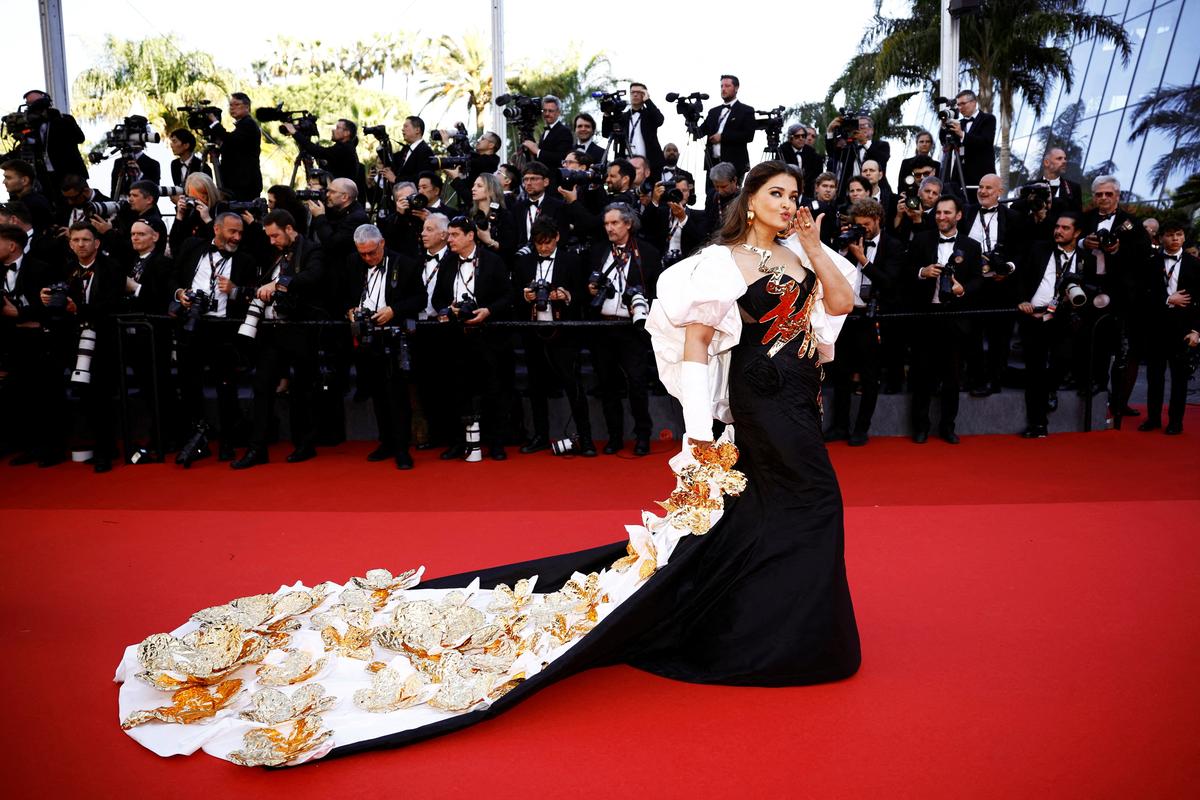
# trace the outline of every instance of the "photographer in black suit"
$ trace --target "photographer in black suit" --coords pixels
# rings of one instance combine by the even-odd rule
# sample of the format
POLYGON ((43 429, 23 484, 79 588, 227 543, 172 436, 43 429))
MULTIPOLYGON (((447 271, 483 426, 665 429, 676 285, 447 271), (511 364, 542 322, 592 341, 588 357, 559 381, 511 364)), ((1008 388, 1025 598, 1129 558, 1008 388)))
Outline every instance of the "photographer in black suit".
POLYGON ((583 151, 594 165, 604 161, 606 149, 595 141, 594 137, 596 129, 595 119, 589 113, 583 112, 575 116, 573 122, 575 141, 573 149, 583 151))
POLYGON ((659 253, 651 244, 635 237, 641 225, 638 215, 627 203, 613 203, 607 207, 603 216, 606 242, 594 244, 589 255, 585 318, 625 322, 629 324, 599 328, 594 335, 590 349, 599 386, 608 435, 604 453, 615 454, 624 448, 624 411, 620 396, 622 381, 627 389, 630 410, 634 420, 635 456, 648 455, 651 426, 648 399, 650 352, 643 322, 653 299, 661 264, 659 253))
POLYGON ((623 115, 628 136, 628 156, 642 156, 648 160, 651 174, 658 174, 664 163, 663 149, 658 140, 658 131, 664 122, 664 116, 649 97, 648 90, 644 83, 632 82, 629 89, 630 107, 623 115))
POLYGON ((8 193, 9 202, 20 202, 31 215, 34 229, 39 233, 47 231, 54 222, 53 206, 49 198, 36 187, 37 178, 35 168, 27 162, 19 159, 9 159, 0 164, 0 168, 3 172, 4 186, 8 193))
POLYGON ((32 90, 23 96, 30 122, 37 134, 38 162, 35 166, 39 180, 44 190, 52 196, 60 190, 65 176, 74 175, 86 178, 89 173, 79 149, 86 137, 73 116, 62 113, 53 106, 52 97, 39 90, 32 90))
POLYGON ((806 126, 801 124, 792 124, 787 130, 786 140, 779 145, 779 159, 800 169, 804 180, 803 194, 811 197, 815 188, 816 177, 822 172, 822 158, 808 142, 810 129, 806 126))
MULTIPOLYGON (((967 186, 960 188, 965 190, 967 199, 974 202, 976 188, 981 178, 996 171, 994 146, 996 130, 996 119, 993 115, 979 110, 977 96, 972 90, 962 90, 956 97, 956 104, 961 118, 948 120, 944 124, 944 128, 954 134, 962 142, 958 152, 967 186)), ((959 179, 958 171, 944 171, 943 176, 946 181, 957 186, 959 179)))
POLYGON ((522 192, 510 210, 515 247, 520 248, 529 243, 533 225, 539 219, 545 218, 553 220, 560 228, 564 225, 565 204, 557 194, 546 194, 551 182, 550 169, 540 162, 530 162, 525 166, 522 176, 522 192))
MULTIPOLYGON (((936 230, 916 234, 909 248, 907 270, 912 287, 913 310, 928 312, 965 308, 979 287, 981 276, 981 249, 977 242, 957 230, 962 214, 962 203, 953 196, 939 198, 934 210, 936 230)), ((955 429, 959 398, 961 356, 969 330, 968 318, 955 316, 933 317, 918 319, 913 336, 910 381, 912 388, 912 425, 914 442, 923 443, 927 440, 930 427, 929 406, 934 389, 941 382, 939 434, 947 443, 956 444, 960 441, 955 429)))
POLYGON ((691 196, 691 184, 688 176, 682 174, 675 181, 656 183, 652 196, 651 202, 643 211, 642 217, 644 225, 654 219, 654 223, 646 225, 654 234, 645 236, 662 254, 662 265, 664 269, 679 260, 690 256, 702 246, 709 233, 705 213, 689 207, 691 196))
MULTIPOLYGON (((254 377, 253 424, 250 446, 243 456, 230 464, 233 469, 244 469, 268 462, 268 439, 277 386, 290 365, 292 373, 288 388, 289 402, 289 422, 294 449, 287 459, 290 464, 305 461, 316 456, 314 424, 312 410, 318 372, 317 357, 317 332, 304 326, 272 326, 259 322, 257 332, 257 364, 254 377)), ((287 211, 275 210, 264 218, 263 227, 277 255, 274 263, 264 273, 251 306, 260 310, 262 322, 325 320, 329 295, 324 277, 324 265, 322 249, 296 232, 294 218, 287 211)))
POLYGON ((904 264, 904 252, 900 242, 882 231, 884 211, 879 201, 867 198, 855 202, 849 209, 851 224, 859 228, 847 232, 847 238, 852 237, 842 254, 857 267, 854 306, 838 339, 837 357, 830 365, 834 394, 832 426, 825 436, 826 441, 848 439, 851 446, 861 446, 866 444, 880 389, 881 361, 881 332, 875 316, 877 309, 889 310, 889 304, 894 308, 904 264), (853 377, 856 373, 860 377, 861 399, 854 426, 850 427, 850 409, 853 377))
POLYGON ((245 93, 235 92, 230 96, 228 110, 234 122, 233 131, 226 131, 215 114, 209 114, 210 123, 209 134, 219 145, 218 173, 220 187, 235 200, 244 201, 261 196, 263 185, 259 159, 262 134, 258 124, 251 115, 250 98, 245 93))
POLYGON ((1169 366, 1171 381, 1165 435, 1182 434, 1184 413, 1187 405, 1187 387, 1191 371, 1189 362, 1200 341, 1200 260, 1184 252, 1185 224, 1179 219, 1167 219, 1159 228, 1161 248, 1150 257, 1143 297, 1147 334, 1146 352, 1147 418, 1137 427, 1141 432, 1160 428, 1166 373, 1169 366))
MULTIPOLYGON (((580 199, 581 186, 570 190, 560 186, 557 191, 565 202, 564 219, 570 224, 577 238, 599 241, 605 237, 605 212, 595 213, 580 199)), ((605 182, 608 193, 605 209, 615 203, 623 203, 636 213, 641 212, 641 202, 635 190, 637 172, 633 164, 628 159, 619 159, 608 166, 605 182)))
POLYGON ((542 116, 545 127, 537 143, 530 140, 523 141, 522 145, 530 155, 553 171, 559 168, 563 159, 572 148, 573 136, 561 119, 561 101, 553 95, 545 95, 542 99, 542 116))
POLYGON ((451 376, 460 417, 463 421, 449 447, 440 457, 448 460, 467 456, 464 426, 469 418, 480 417, 482 443, 487 443, 490 457, 495 460, 506 460, 504 445, 507 434, 513 364, 509 338, 501 332, 485 329, 486 320, 506 319, 513 301, 513 287, 506 267, 499 257, 477 244, 475 225, 465 217, 457 217, 449 222, 448 239, 449 250, 440 265, 432 301, 443 324, 455 326, 457 337, 450 344, 454 365, 451 376))
MULTIPOLYGON (((523 333, 534 435, 521 449, 522 454, 550 448, 548 397, 552 381, 562 385, 576 425, 580 454, 595 457, 586 395, 580 382, 579 371, 581 339, 578 331, 562 328, 543 330, 526 329, 523 333)), ((560 236, 557 225, 548 217, 537 220, 533 225, 532 250, 518 256, 514 266, 514 284, 522 293, 517 305, 517 318, 545 322, 580 319, 580 306, 586 296, 584 267, 578 256, 559 246, 560 236)))
POLYGON ((339 119, 332 130, 331 137, 333 144, 326 146, 314 143, 310 132, 297 130, 293 123, 284 123, 280 128, 287 134, 293 136, 301 152, 310 155, 318 160, 323 168, 334 178, 347 179, 355 183, 360 193, 365 192, 365 173, 358 159, 356 148, 358 143, 358 125, 348 119, 339 119))
POLYGON ((1044 438, 1047 434, 1047 412, 1057 408, 1057 390, 1072 363, 1078 361, 1089 341, 1081 317, 1090 311, 1089 306, 1074 307, 1066 288, 1078 279, 1092 285, 1095 280, 1095 261, 1088 252, 1076 245, 1081 232, 1078 214, 1064 211, 1055 221, 1052 242, 1036 241, 1030 247, 1014 277, 1018 288, 1019 329, 1025 365, 1025 402, 1027 426, 1024 438, 1044 438))
POLYGON ((157 161, 139 149, 128 160, 120 157, 113 160, 111 175, 111 186, 110 193, 113 198, 126 197, 135 183, 144 181, 154 185, 157 190, 161 182, 161 167, 157 161))
POLYGON ((706 138, 704 167, 707 171, 720 162, 730 163, 735 169, 739 183, 749 168, 748 146, 756 133, 754 108, 737 100, 740 82, 735 75, 721 75, 720 92, 722 104, 710 109, 695 138, 706 138))
POLYGON ((915 135, 915 155, 901 160, 897 183, 898 191, 904 191, 908 184, 906 178, 912 174, 914 167, 918 164, 931 164, 936 172, 939 167, 937 161, 931 157, 934 147, 934 141, 933 134, 925 130, 921 130, 915 135))
MULTIPOLYGON (((841 116, 835 117, 827 127, 826 136, 827 169, 837 175, 841 169, 841 183, 839 187, 839 199, 846 196, 850 177, 862 174, 862 166, 866 161, 876 161, 882 174, 886 174, 887 164, 890 157, 890 146, 887 142, 874 140, 874 125, 871 117, 865 115, 858 117, 858 126, 852 139, 844 139, 835 134, 844 121, 841 116)), ((886 178, 882 178, 881 184, 887 186, 886 178)))
POLYGON ((432 149, 423 139, 425 132, 425 122, 418 116, 408 116, 402 125, 401 132, 404 144, 393 156, 391 165, 380 170, 388 182, 395 184, 404 181, 416 183, 420 174, 432 170, 434 166, 434 158, 432 149))
POLYGON ((404 327, 405 321, 415 319, 425 303, 418 262, 387 248, 382 234, 376 226, 364 223, 352 234, 356 255, 352 260, 352 269, 356 274, 357 284, 342 301, 350 306, 344 314, 351 322, 359 348, 358 376, 371 399, 378 429, 379 446, 366 457, 373 463, 393 458, 398 470, 413 469, 413 461, 409 452, 412 418, 409 384, 410 358, 407 354, 410 334, 404 327))
POLYGON ((725 163, 713 165, 708 171, 707 177, 712 186, 712 190, 708 194, 705 206, 706 228, 711 231, 720 230, 726 211, 734 206, 740 191, 739 187, 740 179, 735 169, 731 164, 725 163))
MULTIPOLYGON (((256 286, 258 275, 254 259, 240 247, 245 225, 240 216, 226 211, 214 219, 212 239, 191 238, 185 241, 175 260, 173 283, 174 314, 182 325, 176 334, 179 384, 184 414, 190 431, 207 425, 203 393, 206 370, 216 386, 220 461, 230 461, 235 457, 234 439, 240 415, 237 397, 237 379, 241 360, 237 348, 237 327, 224 321, 243 318, 256 286), (193 300, 201 294, 210 299, 209 308, 188 331, 182 326, 190 316, 193 300)), ((211 455, 206 442, 196 451, 183 454, 184 459, 193 460, 211 455)))
POLYGON ((195 173, 203 173, 211 177, 211 169, 200 156, 195 153, 197 142, 194 134, 186 128, 180 128, 171 132, 168 140, 170 148, 174 157, 170 163, 169 168, 173 186, 184 187, 188 176, 195 173))
POLYGON ((1065 177, 1068 166, 1066 151, 1061 148, 1053 147, 1047 150, 1043 158, 1040 180, 1047 182, 1052 190, 1052 214, 1066 211, 1083 212, 1083 198, 1081 186, 1065 177))

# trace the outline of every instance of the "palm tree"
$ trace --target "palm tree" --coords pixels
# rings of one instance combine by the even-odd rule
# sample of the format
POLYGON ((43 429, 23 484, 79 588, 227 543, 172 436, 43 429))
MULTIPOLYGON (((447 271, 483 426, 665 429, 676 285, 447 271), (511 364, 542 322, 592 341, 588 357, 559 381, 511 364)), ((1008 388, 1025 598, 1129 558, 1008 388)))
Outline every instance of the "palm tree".
MULTIPOLYGON (((1093 37, 1113 44, 1125 64, 1133 50, 1124 28, 1110 17, 1088 13, 1086 0, 1003 0, 984 3, 979 11, 960 19, 960 59, 963 72, 976 85, 981 109, 997 114, 1000 139, 1000 175, 1006 183, 1011 163, 1010 138, 1015 99, 1019 97, 1037 114, 1043 113, 1049 88, 1058 80, 1068 92, 1075 78, 1068 47, 1072 42, 1093 37)), ((879 15, 879 1, 875 21, 862 40, 860 56, 852 61, 845 77, 878 89, 894 81, 907 85, 931 85, 940 63, 938 26, 929 23, 940 18, 939 0, 913 0, 910 17, 885 18, 879 15)))
POLYGON ((107 36, 99 65, 82 72, 73 85, 74 112, 82 119, 118 118, 140 111, 154 125, 169 130, 184 124, 187 114, 176 109, 203 99, 209 99, 219 103, 231 82, 229 73, 218 68, 209 54, 200 51, 182 52, 171 37, 154 37, 134 42, 107 36))
POLYGON ((456 102, 466 100, 469 113, 474 111, 476 131, 483 132, 485 115, 492 98, 493 92, 489 53, 478 33, 470 32, 457 39, 449 34, 432 39, 417 62, 416 69, 420 75, 419 90, 429 98, 426 105, 440 99, 451 105, 456 102))
POLYGON ((576 43, 572 43, 565 55, 551 58, 536 66, 528 66, 522 69, 517 76, 508 80, 508 86, 512 91, 532 96, 551 94, 557 96, 561 101, 562 114, 568 121, 589 106, 596 107, 592 96, 593 92, 612 91, 615 81, 611 74, 611 65, 606 56, 598 52, 586 56, 576 43))
POLYGON ((1184 86, 1165 86, 1141 99, 1134 108, 1132 119, 1135 126, 1128 140, 1132 142, 1147 135, 1152 131, 1158 131, 1176 140, 1175 148, 1161 156, 1153 166, 1150 174, 1156 189, 1163 187, 1171 175, 1177 173, 1191 174, 1200 171, 1200 85, 1184 86))

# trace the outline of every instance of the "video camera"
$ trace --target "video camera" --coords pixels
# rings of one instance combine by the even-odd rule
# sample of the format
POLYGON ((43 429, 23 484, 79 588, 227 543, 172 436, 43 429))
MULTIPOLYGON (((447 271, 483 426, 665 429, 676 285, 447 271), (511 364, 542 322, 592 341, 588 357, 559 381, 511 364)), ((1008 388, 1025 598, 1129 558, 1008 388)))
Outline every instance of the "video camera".
POLYGON ((222 109, 212 105, 208 99, 201 99, 190 105, 177 107, 176 111, 187 112, 186 124, 193 130, 200 132, 206 139, 210 137, 212 122, 209 115, 214 115, 219 123, 222 119, 223 113, 222 109))
POLYGON ((591 167, 583 170, 574 170, 566 168, 560 168, 560 185, 567 190, 580 186, 599 186, 605 181, 605 174, 598 167, 591 167))
MULTIPOLYGON (((273 107, 260 107, 255 110, 254 115, 259 122, 276 122, 289 123, 295 126, 297 135, 302 134, 312 137, 318 136, 317 123, 317 116, 310 114, 307 110, 289 111, 283 109, 283 102, 273 107)), ((281 125, 280 130, 280 135, 289 135, 281 125)))
POLYGON ((101 163, 108 155, 118 153, 127 158, 132 157, 147 144, 161 142, 161 136, 158 132, 150 130, 148 119, 142 116, 134 115, 126 118, 105 134, 105 141, 95 146, 88 154, 88 160, 93 164, 101 163), (111 150, 110 154, 105 152, 111 150))
POLYGON ((939 139, 944 148, 958 148, 961 144, 961 138, 949 127, 959 116, 957 108, 953 101, 941 96, 934 98, 935 113, 940 122, 939 139))
POLYGON ((843 107, 837 111, 836 121, 838 122, 832 138, 848 142, 857 136, 859 128, 859 119, 863 117, 870 117, 870 113, 863 109, 851 109, 843 107))
POLYGON ((622 98, 627 92, 623 90, 617 90, 609 93, 597 91, 591 93, 591 97, 597 100, 602 114, 601 133, 604 137, 624 142, 627 136, 627 132, 623 113, 628 107, 628 102, 622 98))
POLYGON ((767 110, 755 110, 755 130, 765 131, 767 138, 767 149, 776 154, 781 143, 784 118, 785 107, 781 105, 775 108, 767 110))
POLYGON ((1053 191, 1049 183, 1045 182, 1033 182, 1017 187, 1017 199, 1032 213, 1037 213, 1049 207, 1052 203, 1053 191))
POLYGON ((51 103, 49 96, 44 96, 33 102, 20 105, 16 111, 0 118, 4 133, 17 142, 12 155, 33 163, 38 160, 37 149, 41 144, 40 131, 41 125, 48 120, 51 103))
POLYGON ((494 102, 503 109, 503 115, 518 131, 521 141, 533 139, 533 131, 541 117, 543 97, 532 97, 513 93, 500 95, 494 102))
POLYGON ((670 92, 665 95, 666 102, 676 102, 676 112, 684 117, 686 130, 693 139, 699 138, 700 134, 701 117, 703 116, 703 101, 709 99, 710 95, 706 93, 696 92, 686 95, 674 92, 670 92))

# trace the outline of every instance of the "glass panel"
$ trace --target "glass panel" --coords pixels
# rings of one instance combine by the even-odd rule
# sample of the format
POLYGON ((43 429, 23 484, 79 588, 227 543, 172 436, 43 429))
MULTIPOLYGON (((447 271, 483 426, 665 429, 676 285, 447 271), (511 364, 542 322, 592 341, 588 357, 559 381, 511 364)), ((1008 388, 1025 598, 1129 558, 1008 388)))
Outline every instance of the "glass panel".
POLYGON ((1090 60, 1094 42, 1090 40, 1074 46, 1071 53, 1072 71, 1074 81, 1072 91, 1068 92, 1064 89, 1059 100, 1059 108, 1057 113, 1061 114, 1068 104, 1080 100, 1082 86, 1090 72, 1088 65, 1090 60))
MULTIPOLYGON (((1127 10, 1124 17, 1126 21, 1132 20, 1138 16, 1148 11, 1154 5, 1154 0, 1129 0, 1127 10)), ((1110 3, 1110 14, 1119 14, 1119 3, 1110 3)))
POLYGON ((1140 56, 1145 57, 1143 53, 1143 43, 1147 34, 1148 16, 1143 16, 1137 22, 1126 24, 1126 30, 1131 42, 1131 54, 1128 62, 1123 64, 1119 58, 1115 59, 1103 101, 1101 111, 1110 111, 1125 106, 1129 93, 1129 87, 1140 56))
POLYGON ((1115 52, 1115 48, 1110 42, 1104 42, 1095 47, 1085 76, 1076 75, 1076 80, 1081 82, 1079 97, 1085 101, 1085 116, 1091 116, 1111 109, 1102 106, 1108 74, 1112 65, 1115 52))
MULTIPOLYGON (((1105 165, 1109 162, 1113 152, 1115 141, 1119 133, 1122 112, 1118 111, 1100 116, 1086 150, 1085 165, 1085 173, 1110 172, 1110 168, 1105 165)), ((1136 158, 1133 163, 1126 164, 1130 169, 1136 166, 1136 158)), ((1126 179, 1130 177, 1127 172, 1126 179)))
POLYGON ((1195 48, 1192 32, 1200 30, 1200 0, 1188 0, 1183 4, 1182 15, 1176 26, 1176 36, 1163 79, 1163 85, 1180 86, 1191 85, 1195 79, 1198 58, 1200 58, 1200 48, 1195 48))
MULTIPOLYGON (((1131 189, 1138 197, 1156 199, 1166 194, 1164 189, 1154 189, 1152 185, 1151 172, 1160 157, 1173 151, 1175 142, 1174 137, 1168 137, 1158 132, 1153 132, 1147 135, 1136 172, 1132 174, 1131 189)), ((1177 173, 1168 177, 1166 187, 1173 188, 1181 184, 1186 175, 1177 173)), ((1141 140, 1135 145, 1129 147, 1141 146, 1141 140)))
MULTIPOLYGON (((1178 15, 1178 7, 1172 4, 1156 10, 1151 16, 1141 58, 1138 64, 1131 89, 1128 93, 1130 99, 1135 101, 1147 93, 1157 90, 1170 49, 1178 15)), ((1181 53, 1193 50, 1191 46, 1185 45, 1181 48, 1181 53)))

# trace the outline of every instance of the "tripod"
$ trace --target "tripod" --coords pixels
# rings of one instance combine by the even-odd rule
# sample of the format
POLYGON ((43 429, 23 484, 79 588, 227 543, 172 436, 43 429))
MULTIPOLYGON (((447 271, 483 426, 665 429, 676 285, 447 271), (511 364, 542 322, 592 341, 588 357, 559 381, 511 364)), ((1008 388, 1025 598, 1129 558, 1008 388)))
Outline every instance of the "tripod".
POLYGON ((963 201, 969 201, 967 186, 960 153, 960 149, 962 145, 961 139, 950 132, 943 130, 941 139, 945 153, 943 157, 942 174, 947 183, 957 184, 961 189, 963 201))
POLYGON ((605 114, 602 120, 601 133, 608 139, 602 164, 609 164, 616 160, 628 158, 628 133, 623 115, 619 114, 605 114))
POLYGON ((781 160, 779 154, 779 149, 781 141, 781 129, 772 128, 767 128, 767 143, 763 150, 760 162, 775 160, 781 160))

